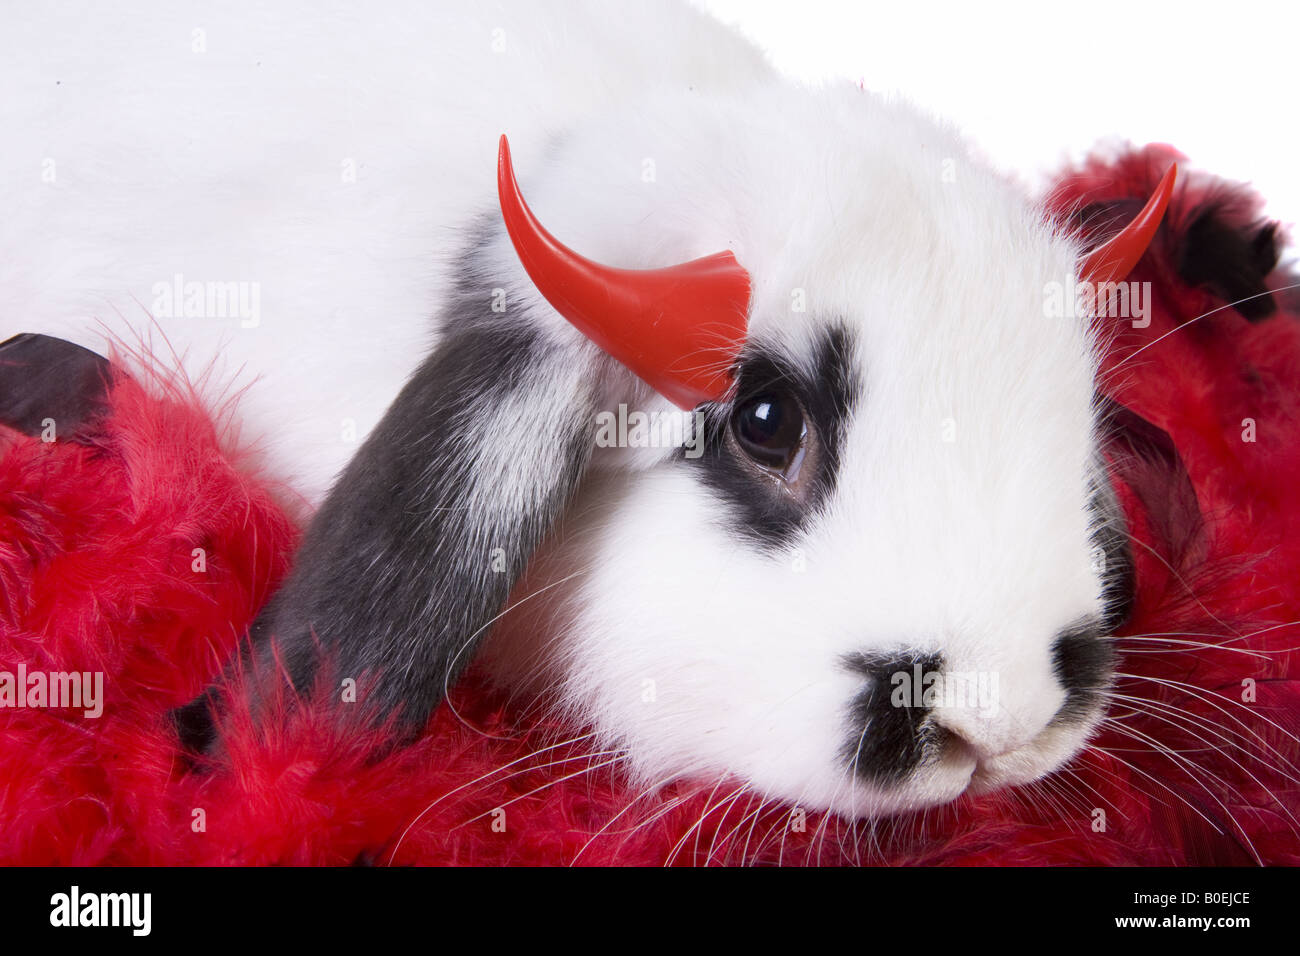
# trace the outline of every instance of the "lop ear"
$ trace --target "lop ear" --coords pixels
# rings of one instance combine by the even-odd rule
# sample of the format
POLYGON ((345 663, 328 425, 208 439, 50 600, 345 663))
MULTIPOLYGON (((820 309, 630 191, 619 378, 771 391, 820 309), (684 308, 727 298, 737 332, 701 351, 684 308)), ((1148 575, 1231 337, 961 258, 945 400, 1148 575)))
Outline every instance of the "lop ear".
MULTIPOLYGON (((515 314, 493 314, 486 289, 471 282, 461 287, 458 304, 444 317, 444 340, 413 377, 342 475, 308 529, 294 571, 253 627, 253 643, 263 661, 250 670, 256 696, 266 696, 265 681, 283 671, 299 696, 309 693, 321 659, 328 655, 333 673, 369 689, 363 710, 374 717, 395 714, 408 729, 419 729, 493 622, 537 546, 568 504, 590 460, 603 352, 620 362, 630 388, 633 375, 684 409, 721 398, 730 388, 732 366, 746 335, 750 277, 728 251, 673 266, 645 271, 610 268, 578 255, 547 232, 522 200, 504 136, 499 145, 498 188, 504 226, 524 270, 547 302, 599 347, 559 344, 515 314)), ((209 742, 212 691, 179 713, 181 735, 191 747, 209 742)), ((490 274, 470 261, 467 276, 490 274)))
MULTIPOLYGON (((257 666, 243 669, 253 688, 254 708, 280 690, 269 683, 287 677, 299 698, 309 696, 323 659, 337 679, 355 678, 367 719, 395 716, 408 737, 419 731, 457 673, 470 661, 537 545, 566 507, 589 462, 600 357, 594 347, 554 342, 515 312, 493 314, 490 291, 465 288, 445 316, 443 341, 415 373, 340 477, 307 529, 292 573, 252 626, 252 644, 257 666)), ((212 739, 210 716, 219 695, 210 691, 178 714, 182 738, 193 749, 203 749, 212 739)))

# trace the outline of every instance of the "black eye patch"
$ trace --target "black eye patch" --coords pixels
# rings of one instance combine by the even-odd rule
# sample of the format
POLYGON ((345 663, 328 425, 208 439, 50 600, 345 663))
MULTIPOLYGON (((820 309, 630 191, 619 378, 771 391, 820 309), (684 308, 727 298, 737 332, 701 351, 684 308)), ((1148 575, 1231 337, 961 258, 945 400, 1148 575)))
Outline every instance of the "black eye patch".
POLYGON ((764 550, 778 550, 790 544, 815 516, 836 486, 846 426, 859 398, 860 382, 854 363, 851 335, 843 326, 831 325, 821 331, 810 362, 805 368, 762 346, 749 348, 741 357, 734 400, 705 407, 703 452, 697 459, 682 459, 697 469, 701 479, 725 504, 728 518, 745 538, 764 550), (783 491, 778 481, 761 473, 731 437, 733 412, 775 395, 797 402, 807 426, 807 441, 816 444, 809 457, 812 473, 802 476, 805 492, 798 497, 783 491))

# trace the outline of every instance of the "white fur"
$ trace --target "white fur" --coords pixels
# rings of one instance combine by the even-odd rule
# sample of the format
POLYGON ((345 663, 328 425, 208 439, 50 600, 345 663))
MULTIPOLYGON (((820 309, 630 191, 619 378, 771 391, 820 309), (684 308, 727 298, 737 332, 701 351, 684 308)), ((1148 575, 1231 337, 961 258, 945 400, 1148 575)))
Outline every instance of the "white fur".
POLYGON ((260 283, 260 325, 245 329, 238 318, 156 318, 156 332, 190 354, 186 365, 195 375, 218 358, 218 381, 261 379, 241 400, 242 418, 266 443, 268 465, 315 504, 433 342, 432 318, 447 282, 447 265, 472 217, 494 213, 496 137, 507 131, 521 154, 537 160, 549 139, 585 115, 663 86, 738 89, 768 74, 759 55, 701 14, 671 3, 639 4, 635 16, 594 3, 356 4, 328 8, 297 0, 273 5, 152 3, 126 11, 91 2, 14 10, 0 33, 0 67, 7 89, 0 133, 0 339, 18 331, 41 331, 104 350, 101 322, 130 342, 149 327, 155 284, 186 280, 260 283), (194 53, 197 29, 206 49, 194 53))
MULTIPOLYGON (((20 330, 59 334, 103 350, 101 322, 118 335, 149 334, 155 283, 186 280, 259 282, 262 314, 255 329, 229 318, 157 319, 193 373, 216 360, 218 381, 259 376, 239 404, 241 422, 265 443, 267 469, 315 504, 434 341, 432 321, 475 217, 493 216, 496 136, 508 132, 524 192, 541 221, 572 248, 611 265, 651 268, 730 248, 754 277, 751 336, 806 366, 818 325, 839 320, 854 330, 863 394, 847 437, 837 492, 794 554, 762 555, 729 531, 715 500, 661 449, 602 449, 581 499, 516 592, 519 599, 546 587, 499 631, 489 659, 502 680, 522 684, 541 674, 643 783, 730 773, 765 795, 860 815, 944 802, 964 791, 1035 779, 1077 752, 1090 728, 1044 729, 1065 697, 1050 673, 1051 637, 1102 606, 1089 536, 1088 481, 1092 460, 1094 348, 1084 321, 1045 317, 1043 288, 1072 278, 1078 249, 1046 227, 1024 197, 977 162, 954 133, 912 109, 845 84, 806 90, 777 79, 747 43, 686 7, 644 2, 634 5, 362 6, 321 15, 313 4, 278 3, 275 17, 249 9, 163 5, 130 16, 103 5, 10 13, 0 52, 8 109, 0 129, 0 339, 20 330), (893 791, 854 783, 839 760, 848 704, 863 682, 838 664, 841 655, 906 647, 942 651, 950 668, 998 673, 1001 704, 992 718, 958 710, 942 718, 972 745, 893 791)), ((509 310, 576 349, 588 346, 535 293, 509 310)), ((606 407, 669 408, 626 375, 611 375, 601 394, 606 407)), ((502 239, 484 260, 521 288, 519 261, 502 239)), ((515 416, 495 409, 503 430, 515 416)))

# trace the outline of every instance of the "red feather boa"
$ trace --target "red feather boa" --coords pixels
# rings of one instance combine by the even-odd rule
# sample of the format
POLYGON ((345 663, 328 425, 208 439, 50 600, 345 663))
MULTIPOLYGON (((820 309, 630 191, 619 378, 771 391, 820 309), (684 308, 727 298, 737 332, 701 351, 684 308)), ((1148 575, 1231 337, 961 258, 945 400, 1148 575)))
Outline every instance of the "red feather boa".
MULTIPOLYGON (((228 749, 205 774, 188 771, 165 715, 195 696, 220 668, 291 559, 298 532, 233 439, 226 408, 213 413, 186 387, 118 374, 106 419, 74 439, 50 444, 0 429, 0 670, 103 671, 106 705, 99 720, 56 709, 0 709, 0 862, 49 864, 372 863, 380 864, 735 863, 1185 864, 1300 863, 1300 788, 1295 781, 1300 684, 1294 677, 1299 651, 1300 544, 1300 295, 1277 290, 1273 316, 1252 323, 1216 293, 1179 277, 1189 237, 1210 206, 1218 223, 1242 231, 1257 223, 1259 200, 1242 188, 1194 175, 1181 184, 1156 242, 1132 278, 1153 283, 1152 322, 1145 330, 1117 321, 1104 379, 1113 397, 1172 437, 1176 458, 1119 453, 1118 485, 1137 543, 1137 606, 1123 642, 1120 692, 1139 701, 1066 771, 1034 786, 876 824, 798 817, 718 785, 642 795, 570 739, 579 731, 519 719, 470 677, 459 685, 417 744, 372 763, 366 757, 375 740, 340 731, 320 712, 301 711, 273 731, 258 731, 237 712, 226 730, 228 749), (1256 441, 1243 442, 1244 419, 1255 421, 1256 441), (1255 701, 1242 701, 1247 679, 1255 681, 1255 701)), ((1147 196, 1173 154, 1155 147, 1110 161, 1095 160, 1060 181, 1052 205, 1062 218, 1147 196)), ((1295 279, 1279 270, 1267 279, 1275 290, 1295 279)))

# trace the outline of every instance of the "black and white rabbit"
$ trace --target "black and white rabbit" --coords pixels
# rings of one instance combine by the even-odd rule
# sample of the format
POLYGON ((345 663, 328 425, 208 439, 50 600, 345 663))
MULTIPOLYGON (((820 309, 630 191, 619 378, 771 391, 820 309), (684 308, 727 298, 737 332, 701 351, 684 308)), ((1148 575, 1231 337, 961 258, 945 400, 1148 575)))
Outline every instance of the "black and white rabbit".
POLYGON ((370 716, 396 715, 414 733, 471 658, 521 693, 541 690, 644 783, 728 772, 768 795, 853 815, 886 813, 1041 777, 1076 755, 1096 726, 1111 667, 1105 641, 1124 599, 1126 556, 1098 444, 1097 334, 1086 315, 1051 315, 1044 290, 1123 271, 1142 244, 1130 229, 1122 255, 1092 256, 934 119, 845 83, 805 89, 778 77, 747 42, 685 5, 511 4, 367 5, 321 13, 312 4, 118 12, 98 7, 15 12, 0 46, 0 69, 17 115, 3 125, 0 320, 103 349, 103 330, 166 338, 191 371, 256 375, 238 405, 242 427, 261 438, 267 469, 317 505, 292 574, 253 629, 262 656, 273 646, 298 691, 310 689, 322 655, 365 687, 370 716), (718 255, 737 314, 708 316, 708 282, 669 299, 683 314, 586 305, 598 339, 641 321, 640 343, 679 351, 667 364, 624 350, 614 358, 577 329, 564 273, 544 290, 520 261, 542 239, 507 235, 497 193, 498 133, 508 132, 526 201, 562 244, 611 267, 643 271, 718 255))

